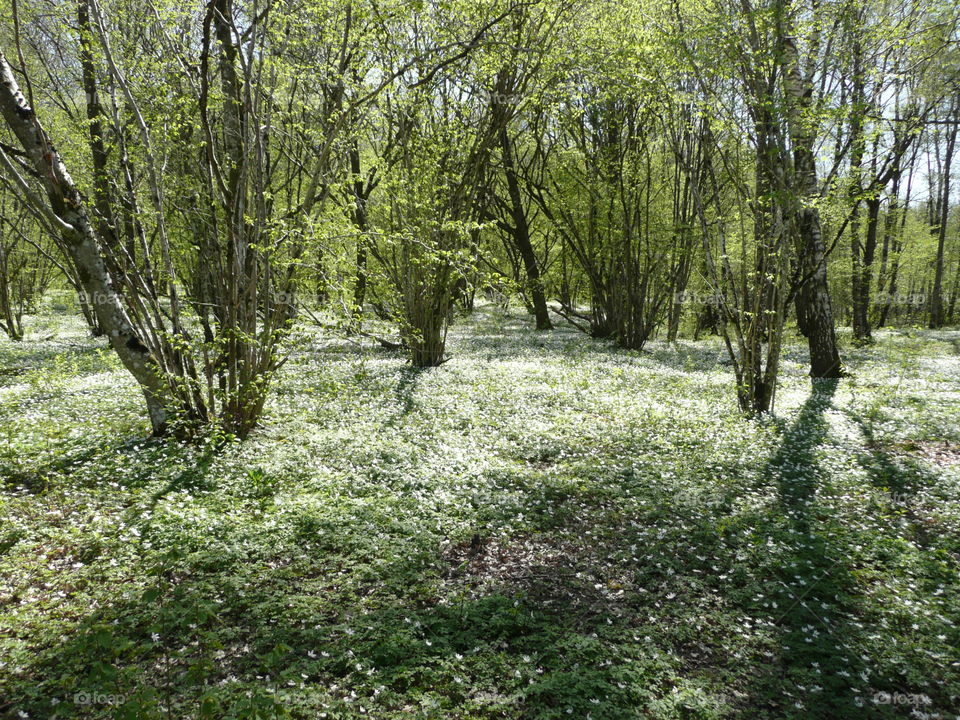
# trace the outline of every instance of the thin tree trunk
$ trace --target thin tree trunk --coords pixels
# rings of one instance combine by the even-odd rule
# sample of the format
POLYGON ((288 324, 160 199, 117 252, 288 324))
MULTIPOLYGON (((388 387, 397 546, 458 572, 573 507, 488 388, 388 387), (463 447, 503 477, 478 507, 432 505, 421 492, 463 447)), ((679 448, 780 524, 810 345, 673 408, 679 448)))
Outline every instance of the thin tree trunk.
POLYGON ((946 320, 947 324, 953 324, 957 300, 960 295, 960 261, 958 261, 957 269, 950 295, 948 306, 946 313, 946 320))
POLYGON ((355 138, 351 143, 349 152, 350 168, 353 177, 352 186, 352 198, 354 205, 351 215, 353 223, 358 233, 356 248, 356 277, 354 291, 353 327, 358 331, 361 329, 364 316, 363 308, 365 300, 367 283, 367 242, 366 235, 368 223, 366 210, 367 194, 365 190, 365 184, 361 176, 361 161, 358 143, 355 138))
POLYGON ((892 181, 892 188, 888 197, 889 201, 884 220, 884 226, 879 273, 877 279, 878 301, 874 306, 875 320, 875 327, 882 327, 886 309, 892 300, 884 291, 886 286, 888 269, 895 241, 894 234, 896 232, 898 215, 900 211, 899 206, 900 173, 898 169, 894 175, 892 181))
MULTIPOLYGON (((944 162, 941 174, 936 222, 937 244, 934 279, 931 294, 929 328, 936 329, 943 327, 944 321, 943 283, 945 260, 945 240, 950 208, 950 176, 953 156, 958 130, 958 125, 956 117, 947 134, 944 162)), ((959 105, 955 105, 953 114, 956 115, 959 105)))
POLYGON ((12 341, 21 341, 23 336, 22 327, 11 297, 10 286, 14 280, 10 267, 8 250, 4 244, 0 244, 0 311, 3 315, 0 319, 0 327, 12 341))
POLYGON ((914 153, 909 165, 906 191, 903 206, 899 211, 899 219, 894 219, 894 227, 891 238, 891 246, 892 256, 889 285, 887 290, 884 304, 881 309, 877 326, 882 327, 886 324, 893 299, 898 287, 900 260, 904 245, 904 233, 912 191, 916 153, 914 153))
POLYGON ((850 200, 853 205, 850 224, 852 319, 854 339, 859 342, 869 342, 871 338, 868 318, 867 295, 869 291, 865 284, 865 268, 864 247, 861 241, 860 202, 860 195, 863 191, 861 178, 862 172, 862 163, 865 152, 865 141, 863 129, 863 110, 865 102, 863 61, 860 41, 855 41, 853 48, 854 63, 853 70, 853 91, 850 127, 851 143, 851 153, 850 166, 853 180, 850 191, 850 200))
POLYGON ((877 196, 867 198, 867 222, 863 258, 861 291, 863 295, 860 302, 865 311, 866 318, 864 321, 868 336, 872 333, 870 319, 873 263, 875 258, 878 239, 878 234, 881 199, 877 196))
POLYGON ((536 320, 536 330, 551 330, 552 325, 548 312, 539 265, 531 240, 529 225, 523 203, 513 157, 513 149, 506 127, 501 127, 499 131, 499 140, 502 153, 509 196, 512 225, 508 228, 523 262, 531 297, 531 302, 536 320))

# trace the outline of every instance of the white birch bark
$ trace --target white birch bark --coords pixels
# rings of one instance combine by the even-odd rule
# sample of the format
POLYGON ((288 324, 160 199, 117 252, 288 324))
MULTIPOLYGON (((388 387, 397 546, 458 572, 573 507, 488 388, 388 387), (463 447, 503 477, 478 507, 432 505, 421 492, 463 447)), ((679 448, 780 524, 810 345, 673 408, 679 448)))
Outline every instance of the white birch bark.
POLYGON ((65 247, 104 333, 123 364, 139 383, 145 395, 152 428, 156 434, 162 434, 167 426, 166 387, 161 370, 149 351, 137 334, 114 287, 103 258, 99 240, 89 218, 82 198, 61 158, 20 89, 5 55, 0 50, 0 114, 24 151, 27 163, 39 176, 46 200, 34 192, 27 200, 45 205, 39 211, 56 219, 65 247))

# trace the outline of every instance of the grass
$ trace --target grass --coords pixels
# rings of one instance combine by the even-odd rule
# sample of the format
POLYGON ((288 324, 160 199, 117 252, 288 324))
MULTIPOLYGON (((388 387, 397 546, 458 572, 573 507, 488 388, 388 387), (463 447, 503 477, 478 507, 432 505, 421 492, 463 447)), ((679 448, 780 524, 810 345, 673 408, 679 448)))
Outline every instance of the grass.
POLYGON ((25 343, 0 345, 0 718, 538 718, 838 718, 957 717, 960 713, 960 361, 958 332, 886 331, 868 348, 844 348, 853 376, 837 384, 809 382, 800 342, 787 348, 775 418, 749 421, 737 414, 730 371, 717 340, 653 344, 643 353, 620 351, 566 329, 534 334, 526 317, 485 307, 453 328, 448 364, 417 373, 399 355, 306 332, 298 337, 273 393, 264 426, 246 442, 215 448, 147 440, 141 398, 113 357, 72 318, 49 316, 25 343))

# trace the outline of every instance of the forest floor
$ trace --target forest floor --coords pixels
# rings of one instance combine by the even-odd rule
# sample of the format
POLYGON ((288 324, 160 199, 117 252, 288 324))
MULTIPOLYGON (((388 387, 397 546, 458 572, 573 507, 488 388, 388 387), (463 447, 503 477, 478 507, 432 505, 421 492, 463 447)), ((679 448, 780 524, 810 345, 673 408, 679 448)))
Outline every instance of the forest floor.
POLYGON ((51 315, 33 318, 27 342, 0 342, 0 718, 324 718, 423 719, 835 718, 958 717, 960 698, 960 332, 882 331, 873 346, 843 349, 852 377, 814 385, 805 375, 803 345, 794 337, 786 352, 775 417, 749 421, 736 412, 732 375, 717 338, 624 352, 565 328, 537 334, 525 314, 485 307, 453 327, 449 362, 434 370, 414 372, 397 353, 302 332, 276 383, 263 427, 244 443, 190 446, 148 439, 141 397, 101 340, 90 340, 76 319, 51 315))

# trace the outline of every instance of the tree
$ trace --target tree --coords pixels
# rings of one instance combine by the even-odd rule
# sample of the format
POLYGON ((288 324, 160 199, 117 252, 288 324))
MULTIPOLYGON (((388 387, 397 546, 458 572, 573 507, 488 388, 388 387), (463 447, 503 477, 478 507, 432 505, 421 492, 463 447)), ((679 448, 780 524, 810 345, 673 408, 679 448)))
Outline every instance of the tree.
POLYGON ((0 328, 12 341, 21 341, 24 336, 23 314, 28 311, 35 311, 40 300, 52 281, 57 268, 51 254, 52 249, 44 236, 43 230, 30 221, 27 213, 21 208, 13 208, 14 203, 4 195, 0 200, 0 328))
POLYGON ((169 416, 166 406, 166 391, 155 359, 135 329, 121 301, 103 259, 101 245, 88 215, 85 203, 56 148, 20 88, 5 55, 0 50, 0 113, 21 146, 23 162, 19 163, 4 150, 0 150, 0 162, 23 196, 58 229, 70 258, 92 303, 98 322, 123 364, 139 383, 143 391, 154 431, 160 434, 166 430, 169 416), (20 170, 32 170, 46 196, 45 200, 38 196, 21 174, 20 170))
POLYGON ((793 185, 796 194, 797 264, 799 277, 795 291, 798 326, 807 339, 810 357, 810 375, 819 378, 841 377, 842 365, 837 343, 834 318, 827 277, 826 251, 818 205, 821 191, 817 175, 815 147, 818 127, 814 105, 814 82, 821 42, 820 25, 825 21, 818 16, 818 4, 813 2, 812 34, 808 41, 809 53, 805 63, 801 64, 795 31, 792 8, 785 9, 779 28, 783 62, 782 74, 784 84, 788 131, 793 151, 793 185))

